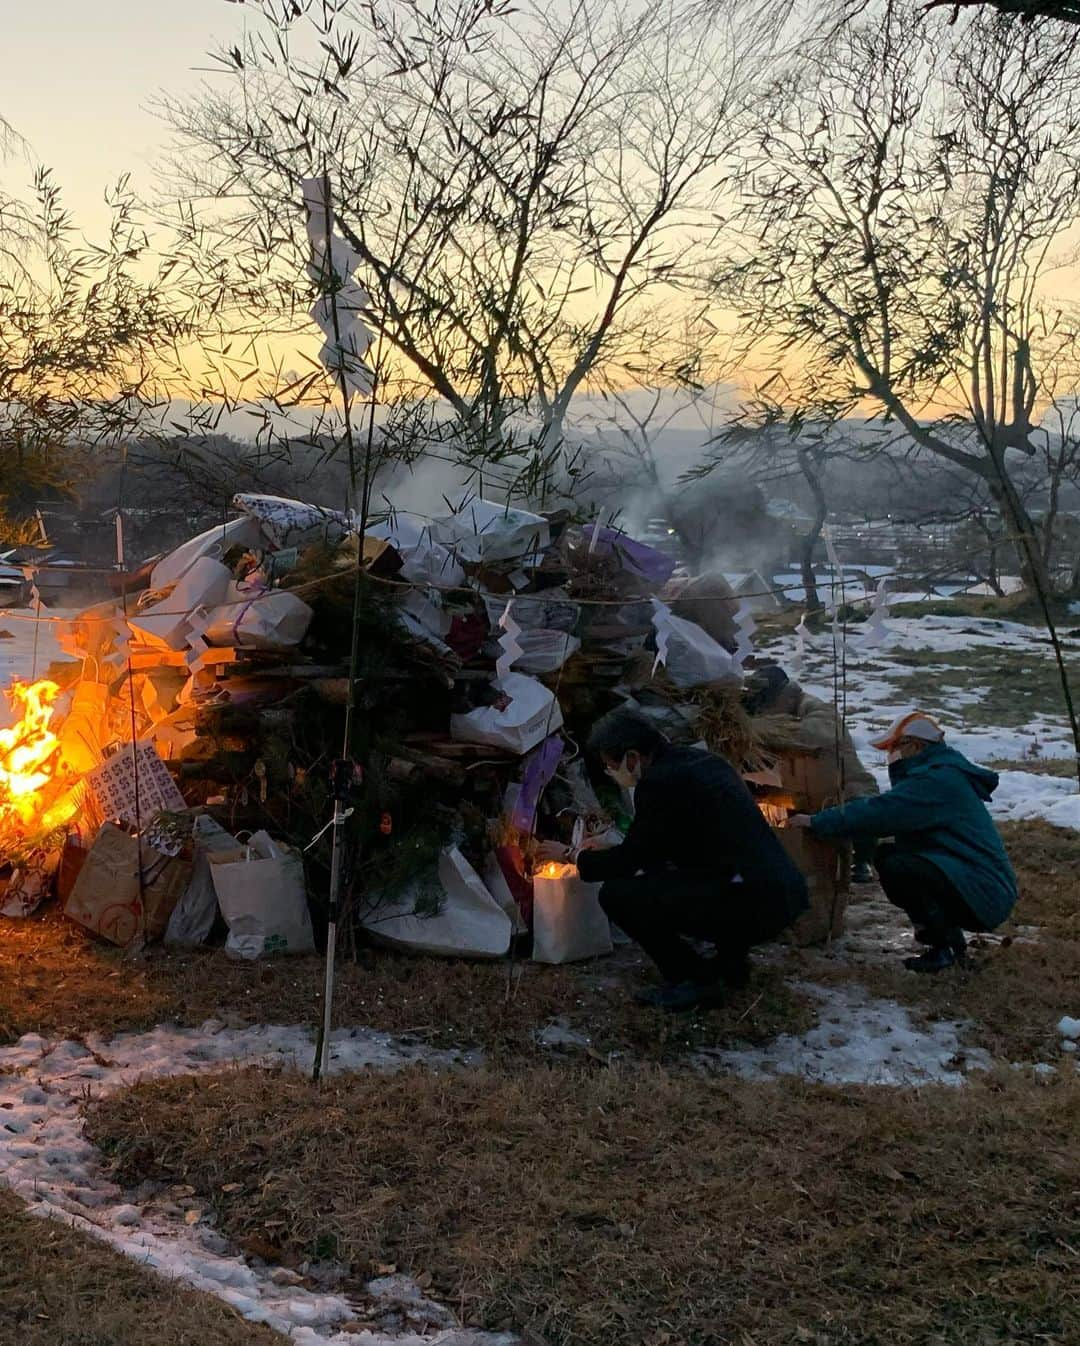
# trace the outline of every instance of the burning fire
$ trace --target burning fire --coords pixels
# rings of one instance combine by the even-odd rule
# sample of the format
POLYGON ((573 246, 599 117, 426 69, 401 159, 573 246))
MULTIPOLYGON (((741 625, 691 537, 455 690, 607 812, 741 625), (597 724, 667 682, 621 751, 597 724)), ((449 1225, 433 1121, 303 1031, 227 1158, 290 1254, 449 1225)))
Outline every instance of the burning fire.
POLYGON ((576 871, 574 866, 553 861, 549 861, 536 871, 534 877, 546 879, 558 879, 563 878, 576 871))
POLYGON ((42 809, 39 791, 53 779, 49 763, 59 745, 59 739, 50 727, 60 687, 49 679, 31 683, 16 682, 6 693, 17 719, 13 725, 0 731, 0 811, 12 810, 21 822, 30 823, 42 809))

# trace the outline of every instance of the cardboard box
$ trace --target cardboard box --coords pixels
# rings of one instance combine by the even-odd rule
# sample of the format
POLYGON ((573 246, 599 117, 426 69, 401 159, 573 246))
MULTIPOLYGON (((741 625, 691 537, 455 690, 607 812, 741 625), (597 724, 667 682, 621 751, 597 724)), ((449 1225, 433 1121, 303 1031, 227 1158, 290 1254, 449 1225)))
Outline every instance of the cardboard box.
POLYGON ((807 879, 811 908, 788 930, 788 940, 800 947, 822 943, 843 933, 845 912, 849 894, 851 856, 849 846, 820 840, 803 828, 772 828, 789 856, 807 879))

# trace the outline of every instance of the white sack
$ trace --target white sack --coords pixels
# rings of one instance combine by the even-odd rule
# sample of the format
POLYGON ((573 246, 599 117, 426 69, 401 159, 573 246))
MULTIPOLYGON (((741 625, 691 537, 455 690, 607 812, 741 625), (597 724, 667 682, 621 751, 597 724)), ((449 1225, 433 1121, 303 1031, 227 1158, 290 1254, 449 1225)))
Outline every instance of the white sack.
POLYGON ((232 498, 233 507, 256 520, 267 542, 277 549, 306 546, 318 542, 324 542, 331 546, 339 545, 349 531, 348 520, 342 512, 323 508, 300 501, 269 495, 239 493, 232 498))
POLYGON ((401 578, 417 584, 444 588, 461 586, 465 580, 465 572, 449 551, 432 537, 430 525, 422 524, 407 515, 398 515, 391 521, 367 528, 365 535, 390 542, 402 560, 401 578))
POLYGON ((267 590, 260 594, 232 597, 236 590, 234 585, 223 606, 213 608, 207 615, 207 625, 202 637, 212 646, 269 650, 287 650, 299 644, 306 634, 314 615, 312 609, 296 595, 286 590, 267 590))
POLYGON ((298 852, 274 843, 265 831, 254 833, 245 850, 226 853, 209 853, 212 879, 223 916, 230 930, 225 947, 227 955, 246 960, 254 960, 265 954, 281 953, 298 954, 314 952, 314 940, 307 902, 302 857, 298 852))
POLYGON ((493 502, 476 499, 456 513, 432 521, 432 533, 435 539, 450 549, 461 559, 468 562, 511 560, 542 551, 550 544, 550 531, 547 521, 540 516, 493 502))
POLYGON ((560 707, 552 692, 533 678, 520 673, 509 673, 500 686, 510 699, 510 703, 503 711, 493 707, 482 707, 466 713, 450 715, 451 737, 458 741, 476 743, 505 749, 522 756, 562 726, 563 720, 560 707))
POLYGON ((598 902, 600 885, 583 883, 575 866, 548 864, 533 876, 534 905, 533 910, 534 943, 532 956, 534 961, 558 964, 612 953, 610 924, 598 902))
POLYGON ((241 546, 247 549, 263 546, 263 537, 256 519, 246 515, 209 529, 184 543, 159 561, 151 573, 150 584, 151 589, 163 588, 179 580, 197 560, 205 556, 218 561, 231 547, 241 546))
POLYGON ((200 814, 194 819, 193 832, 194 861, 190 880, 187 888, 171 914, 164 936, 164 944, 171 946, 190 947, 204 944, 211 933, 219 906, 211 872, 210 854, 234 853, 241 847, 236 838, 208 815, 200 814))
POLYGON ((511 919, 495 900, 470 864, 455 846, 441 852, 438 867, 438 879, 444 893, 439 913, 428 916, 414 915, 417 890, 413 885, 400 896, 377 904, 362 918, 361 924, 382 943, 413 953, 452 957, 499 958, 507 953, 513 929, 511 919))
POLYGON ((167 597, 128 617, 128 623, 136 640, 160 648, 184 650, 191 630, 187 617, 198 607, 211 607, 224 601, 231 582, 230 570, 207 555, 196 560, 182 576, 167 597))

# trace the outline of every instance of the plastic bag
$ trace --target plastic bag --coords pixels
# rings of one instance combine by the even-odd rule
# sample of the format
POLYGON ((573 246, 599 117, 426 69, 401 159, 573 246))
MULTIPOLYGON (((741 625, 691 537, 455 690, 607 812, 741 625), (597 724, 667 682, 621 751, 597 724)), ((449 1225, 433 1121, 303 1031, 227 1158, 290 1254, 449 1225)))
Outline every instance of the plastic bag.
POLYGON ((654 625, 656 633, 658 662, 663 664, 671 681, 678 687, 687 688, 714 682, 728 680, 737 684, 741 679, 731 654, 696 623, 677 617, 660 600, 654 600, 654 625))
POLYGON ((411 885, 401 895, 374 903, 361 919, 361 924, 381 942, 407 951, 438 956, 492 958, 502 957, 508 951, 513 929, 511 917, 496 900, 461 852, 455 846, 441 852, 438 865, 438 880, 443 893, 439 909, 435 914, 424 916, 414 914, 420 884, 411 885))
POLYGON ((613 948, 609 921, 600 906, 598 898, 600 885, 583 883, 574 865, 549 863, 533 875, 533 961, 557 964, 609 954, 613 948))
POLYGON ((164 943, 171 946, 190 947, 205 943, 212 930, 218 908, 218 902, 211 872, 209 857, 211 853, 235 853, 241 845, 235 837, 208 815, 202 814, 195 817, 193 830, 194 860, 190 882, 172 913, 165 931, 164 943))
MULTIPOLYGON (((574 633, 581 615, 580 605, 567 598, 564 592, 558 589, 549 589, 537 594, 514 595, 511 609, 515 621, 521 629, 538 628, 574 633)), ((498 625, 507 605, 507 596, 484 593, 483 597, 489 621, 492 626, 498 625)))
POLYGON ((227 955, 246 960, 277 953, 299 954, 313 952, 315 946, 306 895, 302 857, 298 852, 274 843, 264 830, 253 834, 245 850, 229 852, 208 852, 214 889, 229 931, 225 947, 227 955))
POLYGON ((477 498, 455 514, 434 520, 432 524, 432 536, 466 562, 512 560, 543 551, 550 544, 550 530, 546 519, 541 516, 477 498))
POLYGON ((207 625, 201 636, 212 646, 269 650, 287 650, 299 644, 306 634, 313 617, 313 610, 298 596, 286 590, 265 590, 259 593, 245 595, 232 585, 226 605, 212 609, 207 615, 207 625))
POLYGON ((420 523, 408 515, 396 515, 393 520, 368 528, 365 535, 390 542, 402 559, 401 577, 414 583, 439 587, 458 587, 464 583, 465 572, 449 551, 432 537, 430 525, 420 523))
POLYGON ((501 688, 511 700, 503 711, 493 707, 481 707, 466 713, 450 715, 451 738, 460 741, 477 743, 505 749, 522 756, 563 725, 561 710, 553 693, 535 679, 523 674, 510 673, 502 681, 501 688))
POLYGON ((581 641, 576 637, 561 631, 531 628, 520 630, 516 640, 522 652, 514 661, 512 667, 517 670, 533 674, 551 673, 562 667, 570 657, 580 649, 581 641))
POLYGON ((269 495, 240 493, 233 497, 232 506, 256 520, 266 541, 278 549, 305 546, 321 541, 332 547, 338 545, 350 530, 345 514, 296 500, 269 495))

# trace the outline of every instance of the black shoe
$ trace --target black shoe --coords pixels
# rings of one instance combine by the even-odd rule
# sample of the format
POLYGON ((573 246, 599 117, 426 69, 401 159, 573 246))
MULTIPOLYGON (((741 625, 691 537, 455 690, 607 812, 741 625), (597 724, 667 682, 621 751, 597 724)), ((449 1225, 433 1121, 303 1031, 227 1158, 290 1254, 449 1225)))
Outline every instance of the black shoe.
POLYGON ((922 974, 934 974, 963 963, 963 954, 948 946, 936 945, 923 954, 904 959, 904 965, 908 970, 922 974))
POLYGON ((864 861, 853 864, 851 872, 851 881, 855 884, 860 885, 873 883, 875 879, 874 871, 870 863, 864 861))
POLYGON ((666 1011, 674 1013, 688 1012, 697 1008, 706 1008, 716 1006, 724 1000, 725 986, 717 982, 706 984, 690 981, 686 981, 674 986, 666 986, 660 989, 659 995, 653 1003, 666 1011))

